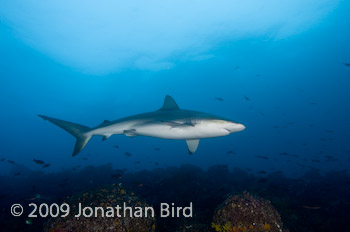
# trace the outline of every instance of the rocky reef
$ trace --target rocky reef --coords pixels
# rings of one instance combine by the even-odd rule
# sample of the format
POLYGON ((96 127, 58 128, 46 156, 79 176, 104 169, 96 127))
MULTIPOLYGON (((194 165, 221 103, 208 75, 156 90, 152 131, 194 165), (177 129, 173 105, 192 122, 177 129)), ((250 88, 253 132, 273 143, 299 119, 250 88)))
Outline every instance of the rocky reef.
POLYGON ((133 192, 129 192, 120 186, 114 184, 109 186, 75 195, 66 198, 63 202, 70 206, 70 214, 66 217, 56 217, 49 220, 45 226, 44 231, 49 232, 87 232, 104 231, 133 232, 151 232, 155 231, 155 218, 150 214, 145 216, 143 211, 146 207, 151 208, 144 202, 139 199, 133 192), (85 217, 82 213, 82 206, 86 206, 85 217), (125 205, 130 208, 124 212, 125 205), (115 210, 117 206, 120 210, 115 210), (126 216, 124 213, 127 211, 126 216), (81 215, 78 217, 75 215, 81 215))
POLYGON ((240 195, 234 195, 229 197, 216 209, 212 223, 212 227, 215 231, 220 232, 243 232, 247 231, 256 232, 284 232, 288 230, 283 229, 283 224, 279 214, 276 209, 272 206, 271 202, 258 197, 253 196, 246 192, 245 192, 240 195))

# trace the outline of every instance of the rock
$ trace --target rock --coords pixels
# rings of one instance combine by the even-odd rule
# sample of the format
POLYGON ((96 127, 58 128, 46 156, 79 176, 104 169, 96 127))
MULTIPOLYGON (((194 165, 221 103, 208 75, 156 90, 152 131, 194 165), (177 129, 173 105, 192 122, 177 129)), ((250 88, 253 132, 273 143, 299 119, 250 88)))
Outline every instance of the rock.
POLYGON ((94 232, 98 231, 139 232, 155 232, 155 219, 151 214, 151 210, 147 210, 148 214, 145 218, 145 207, 151 207, 130 192, 117 185, 112 185, 100 189, 83 193, 66 198, 63 202, 68 204, 70 208, 70 214, 66 217, 61 217, 62 213, 61 211, 60 216, 50 219, 45 226, 44 231, 49 232, 94 232), (85 207, 88 208, 85 215, 92 215, 87 217, 82 215, 76 218, 75 215, 79 215, 80 209, 85 207), (124 206, 131 207, 132 211, 132 217, 130 217, 130 210, 126 210, 124 215, 124 206), (104 214, 101 214, 102 210, 95 211, 97 206, 104 210, 104 214), (116 207, 121 206, 118 218, 116 207), (143 217, 139 217, 141 212, 143 217), (111 218, 112 213, 112 209, 114 214, 111 218), (107 210, 109 213, 107 218, 107 210), (81 202, 81 207, 79 205, 81 202))
POLYGON ((256 232, 286 232, 289 230, 283 229, 283 223, 278 212, 272 205, 270 201, 265 200, 261 198, 255 197, 246 192, 241 195, 236 195, 228 197, 216 210, 212 223, 212 227, 215 231, 220 232, 243 232, 247 231, 256 232))

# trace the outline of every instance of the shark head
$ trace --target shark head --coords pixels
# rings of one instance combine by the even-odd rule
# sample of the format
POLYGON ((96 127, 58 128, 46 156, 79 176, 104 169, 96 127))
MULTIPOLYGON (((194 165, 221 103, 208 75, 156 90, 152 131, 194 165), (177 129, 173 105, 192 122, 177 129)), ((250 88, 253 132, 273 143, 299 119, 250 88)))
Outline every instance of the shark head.
POLYGON ((205 138, 216 137, 225 136, 231 133, 237 132, 241 131, 245 129, 245 126, 243 124, 236 122, 220 117, 208 114, 203 113, 199 113, 196 117, 191 118, 191 122, 193 125, 193 129, 197 130, 199 133, 198 138, 205 138))
POLYGON ((224 119, 221 119, 209 118, 208 119, 204 119, 201 123, 216 129, 219 130, 223 130, 229 133, 232 133, 241 131, 245 129, 246 128, 243 124, 228 120, 224 119))

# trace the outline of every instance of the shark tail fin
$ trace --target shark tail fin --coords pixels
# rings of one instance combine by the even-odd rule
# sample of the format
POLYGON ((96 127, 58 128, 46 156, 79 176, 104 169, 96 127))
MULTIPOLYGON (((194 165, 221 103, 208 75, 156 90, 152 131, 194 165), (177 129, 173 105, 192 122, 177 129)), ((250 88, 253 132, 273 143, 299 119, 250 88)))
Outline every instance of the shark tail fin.
POLYGON ((89 134, 85 133, 91 130, 91 128, 85 126, 70 122, 41 115, 37 115, 40 117, 45 120, 47 120, 52 123, 63 129, 71 134, 75 137, 76 137, 77 141, 76 141, 72 156, 78 155, 77 154, 81 151, 82 151, 89 141, 91 139, 92 135, 87 135, 89 134))

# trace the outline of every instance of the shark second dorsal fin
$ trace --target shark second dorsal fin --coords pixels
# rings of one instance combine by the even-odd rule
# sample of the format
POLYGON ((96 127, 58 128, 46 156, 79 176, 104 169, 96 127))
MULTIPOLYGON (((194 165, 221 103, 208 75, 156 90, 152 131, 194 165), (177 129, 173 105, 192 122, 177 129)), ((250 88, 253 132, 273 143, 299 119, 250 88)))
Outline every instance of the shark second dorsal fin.
POLYGON ((198 139, 188 139, 190 140, 186 140, 186 141, 188 148, 190 154, 192 154, 197 150, 199 143, 200 140, 198 139))
POLYGON ((180 109, 175 101, 171 96, 167 95, 165 98, 163 105, 159 110, 176 110, 180 109))

